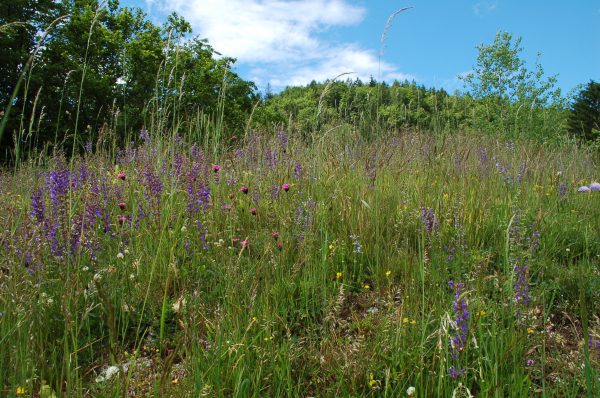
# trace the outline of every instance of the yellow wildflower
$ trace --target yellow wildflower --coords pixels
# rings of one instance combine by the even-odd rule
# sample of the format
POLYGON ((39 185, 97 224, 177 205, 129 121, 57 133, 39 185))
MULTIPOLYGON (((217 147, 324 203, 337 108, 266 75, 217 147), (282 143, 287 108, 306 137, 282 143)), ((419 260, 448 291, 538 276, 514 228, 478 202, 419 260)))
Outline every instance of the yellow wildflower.
POLYGON ((370 373, 369 376, 369 381, 368 383, 371 388, 376 387, 374 386, 378 383, 377 382, 374 378, 372 373, 370 373))
POLYGON ((412 324, 416 324, 416 320, 413 319, 410 323, 412 324))
POLYGON ((389 269, 385 274, 386 277, 390 277, 391 276, 391 272, 389 269))
POLYGON ((369 288, 370 290, 370 285, 369 284, 365 284, 364 287, 364 289, 368 290, 369 288))
POLYGON ((21 386, 20 386, 16 388, 16 394, 19 395, 24 395, 25 393, 25 388, 21 386))
POLYGON ((402 321, 404 323, 408 323, 409 322, 409 318, 408 317, 404 317, 402 321))
POLYGON ((336 275, 336 280, 338 280, 342 278, 343 274, 342 272, 337 272, 336 275))

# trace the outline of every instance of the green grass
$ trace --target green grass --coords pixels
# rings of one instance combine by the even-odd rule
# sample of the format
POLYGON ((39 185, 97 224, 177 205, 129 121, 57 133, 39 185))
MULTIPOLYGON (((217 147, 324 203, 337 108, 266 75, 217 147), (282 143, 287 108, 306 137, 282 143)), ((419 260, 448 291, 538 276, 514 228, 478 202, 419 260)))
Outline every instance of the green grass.
POLYGON ((324 139, 309 145, 291 134, 286 147, 268 134, 249 135, 245 144, 218 152, 219 173, 211 171, 214 147, 193 159, 187 140, 162 140, 155 131, 152 140, 121 156, 117 169, 126 173, 126 180, 117 179, 115 148, 76 158, 69 167, 61 158, 50 159, 44 166, 26 165, 13 174, 1 174, 0 247, 0 386, 3 395, 14 396, 20 386, 28 396, 225 396, 248 397, 281 396, 406 396, 407 388, 415 386, 415 396, 544 396, 594 396, 599 389, 600 351, 587 349, 588 333, 599 338, 600 266, 600 192, 577 194, 577 186, 600 178, 600 169, 594 155, 576 147, 548 148, 532 143, 510 143, 460 134, 444 137, 409 133, 367 142, 349 129, 331 131, 324 139), (449 341, 454 332, 453 294, 448 281, 462 281, 469 312, 468 338, 458 360, 453 359, 449 341), (83 166, 91 177, 58 198, 64 206, 53 207, 46 172, 53 170, 78 171, 83 166), (58 220, 57 242, 65 244, 62 257, 53 252, 46 225, 31 216, 31 196, 35 189, 44 189, 45 220, 58 220), (528 304, 515 302, 513 258, 527 267, 528 304), (211 190, 204 211, 189 213, 187 183, 211 190), (90 204, 100 209, 102 216, 89 229, 76 222, 90 204), (432 207, 438 227, 428 233, 420 209, 432 207), (155 176, 163 184, 160 199, 152 199, 146 179, 155 176), (105 383, 95 380, 110 364, 120 367, 120 373, 105 383), (452 364, 466 370, 457 380, 448 376, 452 364), (272 195, 274 186, 291 183, 290 191, 272 195), (72 247, 73 235, 82 231, 79 246, 72 247), (302 165, 302 177, 295 177, 295 164, 302 165), (247 195, 238 191, 241 184, 250 187, 247 195), (539 234, 539 249, 533 247, 536 230, 539 234), (281 251, 271 234, 278 231, 281 251), (120 225, 120 213, 132 219, 120 225), (509 169, 503 176, 495 162, 509 169), (138 222, 139 205, 146 214, 138 222), (104 214, 111 232, 105 234, 104 214), (123 212, 116 204, 126 202, 123 212))

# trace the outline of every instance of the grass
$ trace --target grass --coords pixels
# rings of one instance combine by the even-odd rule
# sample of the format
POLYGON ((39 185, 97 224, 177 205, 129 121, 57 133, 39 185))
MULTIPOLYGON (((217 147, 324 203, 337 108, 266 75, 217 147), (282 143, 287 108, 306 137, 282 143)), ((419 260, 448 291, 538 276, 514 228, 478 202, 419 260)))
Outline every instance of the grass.
POLYGON ((600 353, 594 343, 600 339, 598 312, 600 277, 600 192, 577 193, 578 186, 600 177, 596 157, 576 147, 548 148, 532 143, 514 143, 467 135, 441 136, 406 133, 367 142, 350 129, 340 127, 312 145, 291 136, 250 133, 238 148, 221 148, 214 163, 214 148, 193 146, 186 137, 163 138, 154 130, 147 141, 124 148, 97 149, 67 163, 61 156, 2 175, 0 299, 0 387, 5 395, 64 396, 373 396, 398 397, 414 386, 416 396, 593 396, 599 388, 600 353), (456 307, 466 306, 469 314, 463 331, 456 307), (465 284, 458 297, 448 285, 449 280, 465 284), (108 380, 101 381, 110 365, 119 371, 108 380), (450 377, 450 367, 465 371, 457 379, 450 377))

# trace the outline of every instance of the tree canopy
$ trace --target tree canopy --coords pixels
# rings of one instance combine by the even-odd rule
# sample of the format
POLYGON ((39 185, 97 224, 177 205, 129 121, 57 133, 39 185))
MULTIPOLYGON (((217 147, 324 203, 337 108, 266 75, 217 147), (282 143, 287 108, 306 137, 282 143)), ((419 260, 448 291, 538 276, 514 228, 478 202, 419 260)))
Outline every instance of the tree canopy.
POLYGON ((253 83, 241 79, 232 69, 236 59, 221 56, 204 40, 190 36, 192 32, 190 24, 173 13, 162 26, 154 25, 140 9, 121 8, 117 0, 112 0, 104 6, 96 0, 81 0, 45 1, 19 0, 15 2, 3 2, 0 8, 0 43, 5 51, 0 51, 0 108, 5 110, 6 123, 1 143, 2 155, 11 157, 12 148, 39 148, 46 143, 78 150, 88 141, 93 141, 108 128, 121 139, 134 131, 150 125, 160 128, 179 126, 199 115, 212 115, 220 111, 223 115, 223 122, 232 129, 242 128, 257 98, 253 83), (163 121, 151 120, 157 109, 162 111, 163 121), (49 29, 51 22, 60 16, 64 17, 49 29), (50 32, 43 40, 38 32, 50 32), (15 94, 15 88, 20 77, 22 83, 15 94), (14 110, 6 116, 10 104, 14 110))

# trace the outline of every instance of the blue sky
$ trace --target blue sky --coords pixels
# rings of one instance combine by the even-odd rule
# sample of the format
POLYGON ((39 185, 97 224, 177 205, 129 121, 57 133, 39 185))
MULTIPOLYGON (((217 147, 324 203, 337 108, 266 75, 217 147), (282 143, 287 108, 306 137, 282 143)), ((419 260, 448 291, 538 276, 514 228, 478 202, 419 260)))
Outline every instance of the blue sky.
POLYGON ((124 0, 123 5, 140 7, 146 11, 154 22, 161 23, 169 13, 176 11, 192 24, 194 34, 207 39, 220 53, 237 58, 236 72, 244 78, 254 81, 262 92, 269 82, 275 92, 288 85, 308 84, 311 80, 323 81, 346 72, 354 72, 348 77, 367 80, 372 76, 379 80, 408 79, 429 87, 442 87, 451 92, 462 87, 457 77, 470 71, 477 60, 477 44, 493 42, 496 32, 504 30, 522 38, 523 56, 531 70, 540 52, 539 60, 547 75, 558 74, 558 84, 565 94, 578 85, 593 79, 600 82, 600 0, 565 1, 561 0, 455 0, 451 1, 417 0, 412 1, 368 0, 124 0), (413 8, 395 17, 388 30, 381 59, 381 37, 389 16, 397 10, 409 6, 413 8))

